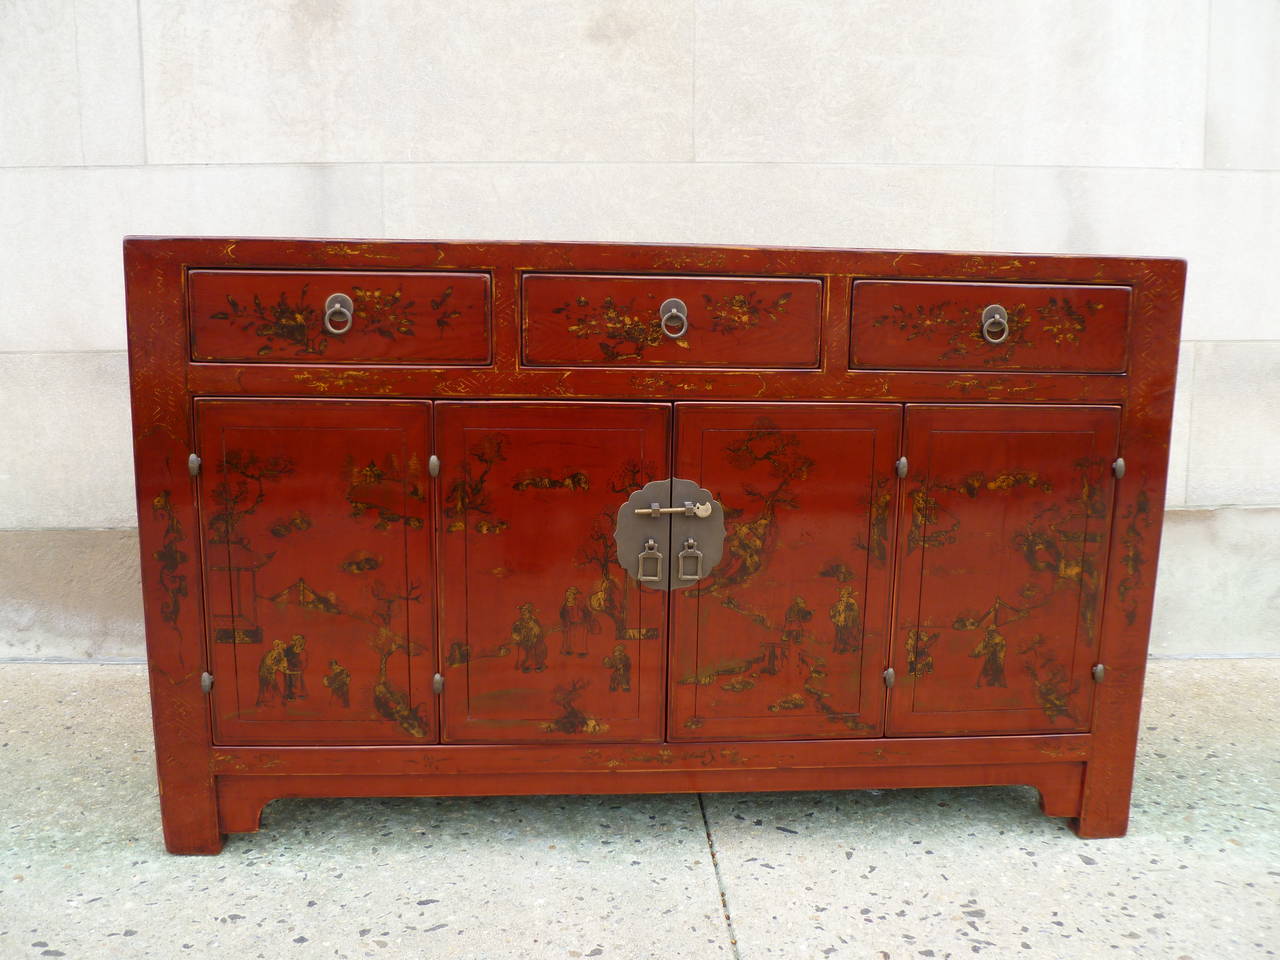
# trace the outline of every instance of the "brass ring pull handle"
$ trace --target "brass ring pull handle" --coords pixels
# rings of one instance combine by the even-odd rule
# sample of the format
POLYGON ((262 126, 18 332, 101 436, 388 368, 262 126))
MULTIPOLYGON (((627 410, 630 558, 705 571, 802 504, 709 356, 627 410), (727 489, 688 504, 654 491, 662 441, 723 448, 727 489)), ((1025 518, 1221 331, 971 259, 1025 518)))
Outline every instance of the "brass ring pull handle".
POLYGON ((679 339, 685 335, 688 329, 688 309, 685 303, 677 298, 670 298, 663 302, 659 309, 660 325, 664 334, 671 339, 679 339))
POLYGON ((336 336, 340 336, 350 331, 353 325, 353 314, 354 306, 350 297, 341 293, 336 293, 329 296, 325 303, 325 311, 323 319, 323 326, 326 333, 336 336))
POLYGON ((1004 307, 998 304, 993 304, 985 308, 982 315, 981 333, 984 340, 989 343, 995 345, 1002 343, 1007 339, 1010 329, 1007 312, 1004 307))

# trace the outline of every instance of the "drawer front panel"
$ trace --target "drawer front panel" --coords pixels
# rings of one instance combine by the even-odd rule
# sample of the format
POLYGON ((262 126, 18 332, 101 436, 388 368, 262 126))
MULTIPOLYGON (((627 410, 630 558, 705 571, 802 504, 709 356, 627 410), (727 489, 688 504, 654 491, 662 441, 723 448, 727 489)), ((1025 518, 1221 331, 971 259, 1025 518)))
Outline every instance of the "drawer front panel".
POLYGON ((1131 289, 1117 286, 938 283, 903 281, 862 281, 854 284, 850 359, 852 367, 961 370, 1033 370, 1071 372, 1124 372, 1126 365, 1126 339, 1131 289), (984 311, 998 304, 1007 320, 1007 330, 997 318, 984 337, 984 311))
POLYGON ((822 297, 822 281, 815 279, 570 275, 566 274, 532 274, 523 283, 523 345, 527 365, 674 366, 773 368, 815 368, 819 361, 822 297), (674 317, 664 330, 660 309, 673 298, 686 306, 687 330, 674 317))
POLYGON ((258 271, 195 270, 188 275, 192 355, 195 360, 214 361, 426 363, 479 365, 491 362, 489 277, 481 273, 258 271), (349 330, 346 317, 334 312, 326 330, 326 303, 334 293, 350 298, 349 330))

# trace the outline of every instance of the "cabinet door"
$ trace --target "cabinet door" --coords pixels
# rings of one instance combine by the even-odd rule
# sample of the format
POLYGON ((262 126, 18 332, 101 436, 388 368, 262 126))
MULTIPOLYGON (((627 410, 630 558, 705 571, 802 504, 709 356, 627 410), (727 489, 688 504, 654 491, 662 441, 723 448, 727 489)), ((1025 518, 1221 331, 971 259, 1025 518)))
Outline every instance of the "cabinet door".
POLYGON ((204 461, 198 482, 204 541, 207 631, 210 640, 216 741, 222 743, 429 742, 437 738, 431 680, 435 662, 427 480, 430 404, 359 401, 208 400, 196 402, 199 449, 204 461))
POLYGON ((661 740, 665 643, 665 594, 641 587, 617 565, 613 532, 617 510, 630 493, 651 480, 668 476, 669 404, 452 402, 436 404, 440 458, 440 573, 444 740, 459 742, 661 740))
POLYGON ((671 739, 751 738, 842 738, 878 735, 882 726, 885 650, 889 605, 895 460, 900 436, 900 406, 803 404, 682 404, 677 407, 676 474, 707 488, 725 508, 726 538, 722 559, 704 580, 672 595, 671 739))
POLYGON ((897 681, 890 698, 890 734, 1016 733, 1087 730, 1092 702, 1092 678, 1114 484, 1111 466, 1117 454, 1118 407, 958 407, 908 406, 906 445, 909 467, 899 526, 899 582, 893 662, 897 681))

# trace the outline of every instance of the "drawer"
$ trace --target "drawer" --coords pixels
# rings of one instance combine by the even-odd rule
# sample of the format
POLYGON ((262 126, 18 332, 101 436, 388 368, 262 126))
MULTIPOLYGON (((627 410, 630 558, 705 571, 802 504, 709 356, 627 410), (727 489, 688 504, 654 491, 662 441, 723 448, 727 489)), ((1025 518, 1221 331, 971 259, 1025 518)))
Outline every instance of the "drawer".
POLYGON ((769 278, 573 275, 575 274, 528 274, 523 283, 523 354, 526 365, 671 366, 779 368, 812 368, 818 366, 821 335, 822 281, 817 279, 769 278))
POLYGON ((1129 287, 1085 285, 1074 286, 896 281, 863 281, 854 283, 852 303, 851 367, 963 370, 1033 370, 1067 372, 1124 372, 1130 295, 1129 287))
POLYGON ((490 363, 491 355, 489 277, 482 273, 407 272, 193 270, 188 275, 190 327, 193 359, 214 361, 428 363, 435 365, 490 363), (337 294, 348 312, 326 309, 337 294))

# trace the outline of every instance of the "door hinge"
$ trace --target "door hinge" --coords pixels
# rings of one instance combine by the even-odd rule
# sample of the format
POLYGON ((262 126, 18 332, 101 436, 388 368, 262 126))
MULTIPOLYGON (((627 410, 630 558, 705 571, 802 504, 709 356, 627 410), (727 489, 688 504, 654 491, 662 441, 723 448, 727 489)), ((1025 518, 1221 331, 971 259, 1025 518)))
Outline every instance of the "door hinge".
POLYGON ((439 476, 441 466, 440 461, 437 455, 431 454, 428 460, 428 474, 434 478, 439 476))
POLYGON ((1092 676, 1095 682, 1101 684, 1104 680, 1106 669, 1104 665, 1099 663, 1092 666, 1092 676))
POLYGON ((895 670, 891 667, 883 671, 883 677, 886 688, 892 688, 894 685, 896 677, 895 670))
POLYGON ((195 477, 199 474, 202 462, 201 457, 194 452, 189 455, 188 462, 188 469, 191 477, 195 477))
POLYGON ((201 691, 207 694, 212 690, 213 682, 213 675, 206 671, 201 674, 200 681, 201 691))
POLYGON ((908 457, 902 456, 895 462, 895 469, 897 477, 902 478, 906 478, 908 471, 908 457))
POLYGON ((433 692, 438 695, 442 693, 444 685, 444 677, 439 672, 433 675, 432 686, 433 692))
POLYGON ((1125 477, 1126 467, 1124 458, 1120 457, 1115 460, 1112 465, 1114 476, 1118 479, 1125 477))

